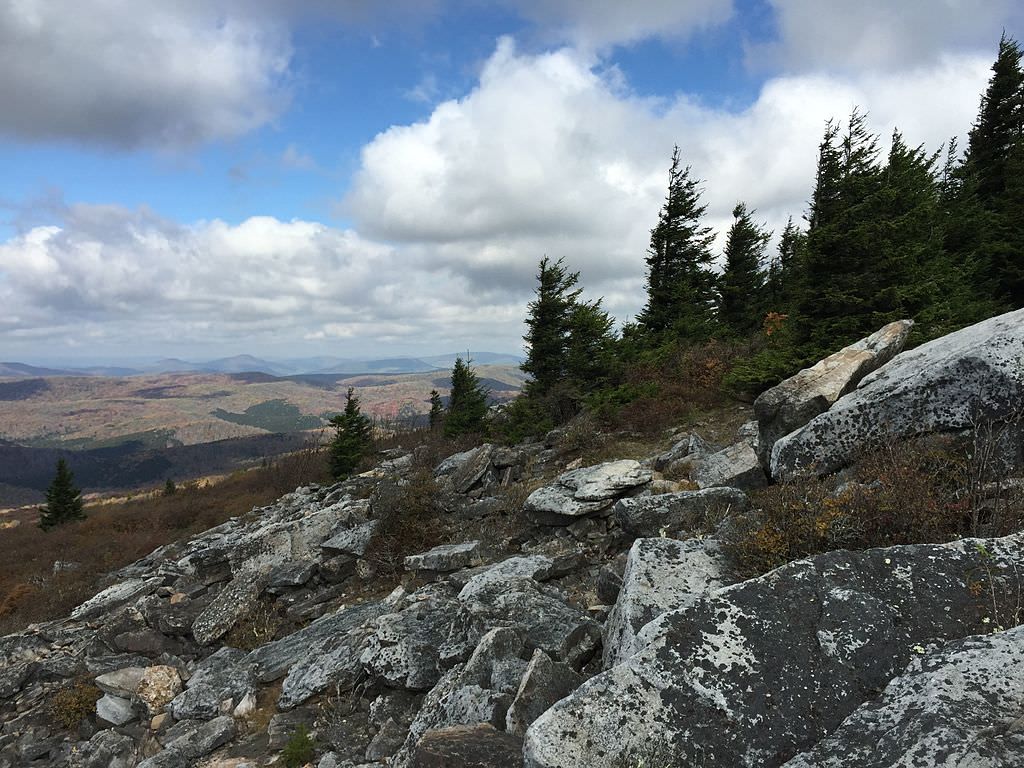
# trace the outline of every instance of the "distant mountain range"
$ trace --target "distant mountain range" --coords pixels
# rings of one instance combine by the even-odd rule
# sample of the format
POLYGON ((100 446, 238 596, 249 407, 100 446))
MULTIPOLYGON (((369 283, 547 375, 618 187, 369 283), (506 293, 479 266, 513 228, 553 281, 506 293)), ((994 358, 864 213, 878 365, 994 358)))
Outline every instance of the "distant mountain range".
MULTIPOLYGON (((207 373, 263 373, 278 377, 314 374, 384 374, 419 373, 450 370, 458 356, 466 357, 460 352, 432 356, 373 359, 343 358, 325 356, 272 361, 245 354, 200 362, 169 358, 136 367, 110 366, 65 367, 57 368, 34 366, 16 362, 0 362, 0 378, 36 378, 82 376, 120 377, 149 374, 194 372, 207 373)), ((473 363, 479 365, 519 365, 523 358, 513 355, 489 352, 479 352, 472 355, 473 363)))

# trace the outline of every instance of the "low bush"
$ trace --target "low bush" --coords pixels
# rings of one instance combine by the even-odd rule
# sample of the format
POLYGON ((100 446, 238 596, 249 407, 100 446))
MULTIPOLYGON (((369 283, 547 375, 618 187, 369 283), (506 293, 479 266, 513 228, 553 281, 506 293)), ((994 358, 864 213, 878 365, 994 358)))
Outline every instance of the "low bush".
POLYGON ((365 556, 381 573, 393 575, 402 571, 404 557, 432 548, 445 540, 447 532, 445 516, 441 503, 442 492, 429 470, 420 469, 415 471, 405 480, 386 480, 381 483, 371 497, 371 507, 378 521, 378 526, 365 556))
POLYGON ((50 700, 48 710, 54 721, 66 730, 74 730, 78 728, 82 720, 94 714, 96 702, 102 697, 102 691, 86 678, 79 678, 69 685, 55 692, 50 700))
POLYGON ((284 768, 301 768, 314 759, 316 750, 316 742, 305 725, 299 725, 281 752, 281 757, 284 768))

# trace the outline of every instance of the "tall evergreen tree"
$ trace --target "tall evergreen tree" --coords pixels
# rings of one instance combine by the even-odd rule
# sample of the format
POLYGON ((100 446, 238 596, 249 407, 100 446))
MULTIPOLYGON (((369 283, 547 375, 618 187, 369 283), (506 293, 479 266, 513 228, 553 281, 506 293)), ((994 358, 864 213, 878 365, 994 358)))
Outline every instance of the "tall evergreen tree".
POLYGON ((73 521, 85 519, 84 506, 81 496, 81 490, 75 486, 73 474, 62 457, 57 462, 55 475, 46 492, 46 504, 39 509, 41 515, 39 523, 40 528, 47 531, 56 526, 73 521))
POLYGON ((647 259, 647 303, 636 320, 648 336, 658 338, 668 331, 685 340, 701 340, 711 333, 714 323, 716 276, 710 267, 714 259, 709 248, 713 238, 711 229, 701 223, 707 206, 701 203, 699 181, 690 177, 690 167, 682 168, 678 145, 672 154, 667 195, 656 226, 652 229, 647 259))
POLYGON ((532 377, 527 386, 527 393, 536 396, 543 396, 549 392, 564 378, 572 312, 581 291, 577 287, 579 272, 568 273, 561 258, 554 264, 545 256, 540 262, 537 277, 538 282, 535 299, 529 303, 526 321, 528 331, 525 337, 527 356, 520 368, 532 377))
POLYGON ((332 476, 337 479, 343 479, 355 470, 370 447, 372 436, 372 426, 370 420, 362 414, 358 398, 354 394, 354 388, 348 387, 344 411, 334 416, 330 422, 335 428, 335 434, 329 447, 329 463, 332 476))
POLYGON ((765 247, 772 234, 763 227, 754 222, 752 213, 742 201, 736 205, 733 211, 734 220, 728 233, 725 251, 725 266, 720 282, 719 320, 727 332, 739 337, 747 337, 761 326, 765 308, 765 275, 762 266, 765 247))
POLYGON ((444 414, 443 404, 439 392, 435 389, 431 389, 430 396, 429 426, 431 430, 435 430, 441 426, 444 414))
POLYGON ((806 237, 790 216, 781 234, 777 252, 770 262, 766 279, 766 310, 784 315, 790 313, 792 300, 796 293, 799 279, 799 258, 806 237))
POLYGON ((488 393, 469 364, 458 357, 452 370, 451 379, 451 387, 448 406, 444 422, 444 434, 449 437, 482 431, 487 411, 487 401, 488 393))
POLYGON ((601 307, 602 299, 589 302, 574 302, 569 317, 569 334, 565 360, 567 378, 576 397, 595 391, 613 378, 616 372, 615 337, 613 331, 614 319, 601 307))

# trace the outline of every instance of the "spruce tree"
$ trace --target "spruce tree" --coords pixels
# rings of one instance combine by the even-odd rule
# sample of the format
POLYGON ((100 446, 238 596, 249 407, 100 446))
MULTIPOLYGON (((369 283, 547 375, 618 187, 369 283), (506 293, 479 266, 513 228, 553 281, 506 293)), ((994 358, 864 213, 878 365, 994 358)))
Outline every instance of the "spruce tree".
POLYGON ((701 201, 700 181, 690 177, 690 167, 682 168, 679 149, 677 145, 672 154, 667 195, 656 226, 652 229, 647 259, 647 302, 637 319, 645 334, 656 341, 668 332, 684 340, 700 340, 709 337, 714 325, 716 277, 710 266, 714 260, 709 247, 713 239, 712 230, 701 222, 707 207, 701 201))
POLYGON ((613 331, 614 319, 601 307, 602 300, 575 302, 569 316, 569 335, 565 358, 566 376, 575 395, 579 397, 599 389, 615 377, 617 366, 615 350, 616 339, 613 331))
POLYGON ((777 252, 770 262, 766 279, 766 311, 787 315, 791 310, 791 303, 798 290, 799 276, 799 258, 806 237, 790 216, 781 234, 777 252))
POLYGON ((752 211, 748 211, 745 204, 741 202, 736 205, 733 211, 734 221, 728 233, 725 251, 725 266, 720 282, 719 320, 727 332, 738 337, 748 337, 761 326, 765 309, 764 291, 765 285, 765 275, 762 266, 765 247, 772 234, 754 222, 752 211))
POLYGON ((73 521, 85 519, 84 506, 81 496, 81 490, 74 485, 74 476, 63 457, 57 460, 55 475, 46 492, 46 505, 39 508, 41 514, 39 526, 42 530, 47 531, 56 526, 73 521))
POLYGON ((444 414, 443 404, 440 395, 436 389, 432 389, 430 395, 429 426, 431 430, 435 430, 441 426, 444 414))
POLYGON ((334 416, 330 422, 335 428, 335 434, 329 447, 329 463, 332 476, 337 479, 343 479, 356 470, 371 444, 372 430, 371 420, 361 413, 359 401, 354 394, 354 388, 349 387, 346 396, 346 404, 343 412, 334 416))
POLYGON ((561 259, 553 263, 545 256, 540 262, 537 277, 538 282, 535 299, 529 303, 526 321, 528 331, 524 337, 527 355, 520 368, 532 377, 526 387, 527 393, 532 396, 543 396, 550 392, 565 376, 566 357, 569 340, 571 313, 581 290, 576 287, 579 276, 578 272, 568 273, 561 259))
POLYGON ((487 403, 488 391, 481 385, 475 371, 458 356, 452 370, 449 401, 444 423, 444 434, 448 437, 455 437, 465 434, 482 431, 487 411, 487 403))

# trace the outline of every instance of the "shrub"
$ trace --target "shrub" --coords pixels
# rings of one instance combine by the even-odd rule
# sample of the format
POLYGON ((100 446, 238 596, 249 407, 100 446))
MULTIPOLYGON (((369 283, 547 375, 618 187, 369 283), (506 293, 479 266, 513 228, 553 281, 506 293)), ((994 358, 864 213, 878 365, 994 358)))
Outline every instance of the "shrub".
POLYGON ((287 620, 282 616, 273 602, 261 598, 247 614, 239 618, 225 637, 224 644, 236 648, 246 651, 251 651, 274 640, 283 627, 287 624, 287 620))
POLYGON ((394 574, 402 571, 404 557, 418 553, 442 543, 447 531, 440 499, 442 491, 429 471, 421 469, 413 472, 407 480, 387 480, 382 482, 371 497, 371 506, 379 522, 365 557, 386 573, 394 574))
POLYGON ((77 729, 82 720, 94 714, 96 702, 102 697, 102 692, 86 678, 79 678, 70 685, 59 690, 52 696, 49 705, 49 713, 60 726, 67 730, 77 729))
POLYGON ((281 752, 282 763, 285 768, 301 768, 315 758, 316 742, 305 725, 299 725, 281 752))

